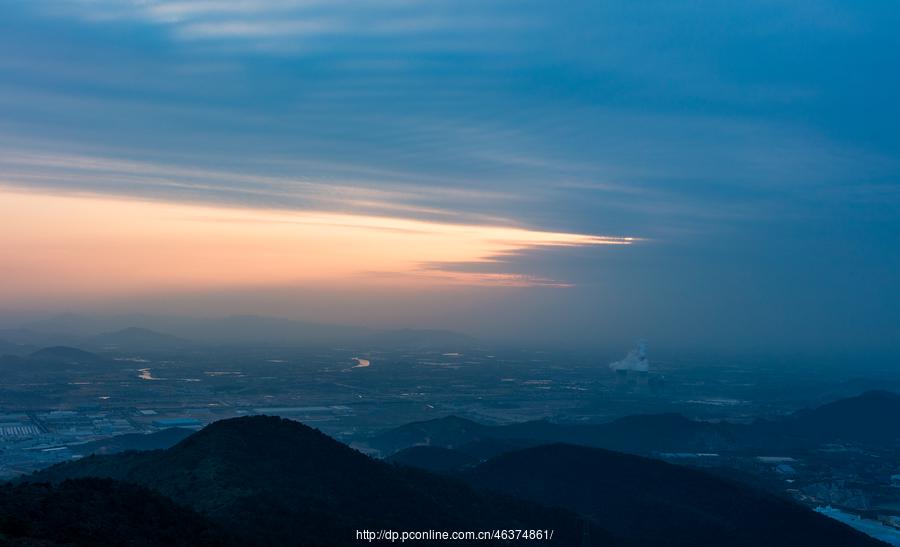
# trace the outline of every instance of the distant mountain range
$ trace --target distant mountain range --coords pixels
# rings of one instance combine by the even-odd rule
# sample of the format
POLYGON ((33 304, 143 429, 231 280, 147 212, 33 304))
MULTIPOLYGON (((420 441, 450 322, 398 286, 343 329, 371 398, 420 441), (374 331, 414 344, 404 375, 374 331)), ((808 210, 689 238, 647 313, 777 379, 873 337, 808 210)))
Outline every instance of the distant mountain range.
POLYGON ((102 356, 77 348, 65 346, 52 346, 43 348, 28 355, 28 359, 35 361, 64 364, 79 365, 93 364, 106 361, 102 356))
POLYGON ((197 318, 178 316, 125 315, 115 316, 88 316, 73 314, 62 315, 31 322, 14 329, 0 330, 0 355, 5 347, 17 354, 16 348, 21 345, 32 346, 66 345, 90 349, 114 349, 138 351, 158 350, 177 350, 199 345, 317 346, 350 344, 367 346, 373 348, 422 348, 457 349, 475 346, 478 342, 470 336, 450 331, 430 329, 372 329, 354 326, 334 325, 261 316, 241 315, 218 318, 197 318))
POLYGON ((24 372, 34 371, 41 368, 83 368, 100 364, 108 364, 110 360, 98 354, 78 348, 69 346, 48 346, 23 355, 4 354, 0 356, 0 374, 4 371, 9 372, 16 368, 24 372))
POLYGON ((188 348, 195 344, 187 340, 179 337, 140 327, 126 327, 126 328, 111 332, 106 332, 86 339, 83 343, 91 347, 102 349, 122 349, 142 351, 154 351, 163 350, 168 351, 188 348))
POLYGON ((51 346, 32 352, 27 355, 0 355, 0 380, 7 381, 33 381, 37 378, 42 378, 46 375, 56 376, 95 370, 99 367, 107 367, 111 361, 91 352, 68 346, 51 346))
POLYGON ((801 434, 809 438, 824 440, 829 439, 841 440, 845 439, 869 443, 881 443, 900 439, 900 398, 900 394, 887 391, 876 390, 866 392, 856 397, 841 399, 813 409, 803 410, 794 414, 788 419, 776 424, 776 430, 780 427, 793 434, 801 434))
POLYGON ((27 479, 32 482, 49 482, 57 486, 9 485, 0 488, 0 532, 10 539, 114 546, 130 527, 145 546, 166 544, 161 536, 180 530, 174 516, 182 506, 184 537, 201 545, 222 536, 239 545, 357 545, 356 530, 455 530, 554 529, 552 545, 673 546, 725 544, 737 546, 766 545, 773 547, 803 545, 861 547, 882 544, 842 524, 777 497, 697 471, 638 457, 582 447, 554 445, 512 452, 475 467, 454 478, 374 460, 298 422, 272 417, 257 416, 218 421, 166 450, 89 457, 46 469, 27 479), (121 524, 106 540, 88 535, 93 528, 79 522, 81 518, 109 528, 111 520, 121 524), (165 525, 156 537, 138 516, 147 512, 165 525), (63 508, 76 503, 83 496, 92 513, 76 509, 68 521, 63 508), (30 501, 20 507, 9 501, 24 490, 30 501), (142 488, 161 494, 139 503, 142 488), (43 502, 49 521, 32 509, 43 502))
POLYGON ((50 346, 25 354, 0 354, 0 384, 4 385, 0 392, 0 405, 14 408, 21 405, 26 405, 30 407, 58 408, 61 396, 71 387, 69 383, 74 378, 82 378, 86 375, 103 374, 112 368, 121 366, 115 361, 98 354, 69 346, 50 346), (34 389, 35 383, 43 385, 41 389, 34 389))
POLYGON ((777 421, 758 421, 752 424, 695 421, 678 414, 634 415, 603 424, 559 424, 546 421, 537 421, 497 426, 488 426, 454 416, 409 424, 378 434, 368 441, 369 445, 387 455, 409 447, 424 445, 460 450, 469 455, 492 456, 507 450, 509 446, 520 447, 556 442, 561 442, 638 453, 690 451, 714 451, 730 449, 808 447, 830 442, 893 443, 900 440, 900 421, 886 418, 900 415, 900 394, 882 391, 870 391, 857 396, 830 403, 814 409, 804 410, 777 421))

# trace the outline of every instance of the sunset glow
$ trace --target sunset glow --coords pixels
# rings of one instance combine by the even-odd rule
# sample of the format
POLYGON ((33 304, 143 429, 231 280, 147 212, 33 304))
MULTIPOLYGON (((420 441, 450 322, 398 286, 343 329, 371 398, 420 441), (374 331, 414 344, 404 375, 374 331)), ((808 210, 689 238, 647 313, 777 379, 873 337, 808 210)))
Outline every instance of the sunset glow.
POLYGON ((501 257, 545 247, 631 244, 635 239, 528 230, 524 228, 435 223, 428 221, 310 211, 284 211, 181 204, 95 196, 60 196, 6 189, 0 191, 0 230, 18 237, 4 239, 0 266, 6 273, 1 295, 6 299, 93 294, 131 294, 160 290, 205 289, 254 286, 280 286, 419 283, 524 286, 567 286, 566 281, 535 278, 524 272, 454 272, 451 265, 489 263, 501 257))

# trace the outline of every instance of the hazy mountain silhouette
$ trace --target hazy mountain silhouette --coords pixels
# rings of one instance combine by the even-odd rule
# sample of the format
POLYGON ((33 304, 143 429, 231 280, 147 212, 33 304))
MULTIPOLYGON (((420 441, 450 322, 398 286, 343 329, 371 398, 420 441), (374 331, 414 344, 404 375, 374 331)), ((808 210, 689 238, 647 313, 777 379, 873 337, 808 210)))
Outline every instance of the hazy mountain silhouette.
MULTIPOLYGON (((98 337, 103 344, 103 338, 114 333, 112 346, 136 333, 122 333, 123 326, 159 332, 201 344, 229 345, 308 346, 342 344, 364 345, 373 347, 446 348, 457 348, 470 346, 476 343, 474 339, 466 335, 450 331, 422 329, 374 329, 355 326, 328 324, 254 315, 236 315, 217 318, 202 318, 182 316, 160 316, 136 314, 104 316, 79 315, 68 313, 28 323, 20 329, 8 332, 19 332, 16 338, 6 337, 11 340, 36 340, 43 344, 87 344, 95 348, 98 337)), ((150 337, 145 333, 135 338, 145 339, 150 337)))
MULTIPOLYGON (((488 426, 454 416, 409 424, 380 433, 369 440, 370 445, 386 455, 411 446, 425 445, 456 449, 467 444, 489 441, 511 441, 521 446, 561 442, 638 453, 661 451, 711 451, 744 448, 772 448, 813 447, 823 443, 845 441, 888 444, 900 439, 900 421, 885 418, 900 415, 900 394, 872 390, 861 395, 833 402, 814 409, 801 411, 777 421, 758 421, 752 424, 715 423, 692 420, 678 414, 634 415, 603 424, 559 424, 546 421, 536 421, 497 426, 488 426)), ((486 451, 483 455, 498 455, 486 451)), ((501 452, 503 445, 496 445, 501 452)))
POLYGON ((493 455, 484 441, 506 441, 507 444, 495 442, 493 448, 502 451, 510 442, 517 447, 548 443, 562 442, 630 451, 674 449, 683 449, 688 446, 700 447, 705 445, 704 440, 712 439, 726 434, 731 435, 731 426, 694 421, 677 414, 631 416, 605 424, 559 424, 546 421, 535 421, 497 426, 488 426, 454 416, 408 424, 379 434, 370 439, 369 444, 386 454, 411 446, 426 445, 448 448, 458 448, 466 444, 479 443, 488 456, 493 455))
POLYGON ((896 419, 900 414, 900 394, 886 391, 868 391, 858 396, 838 400, 813 409, 798 412, 781 425, 813 439, 825 441, 846 440, 870 443, 879 443, 900 439, 900 420, 896 419))
POLYGON ((124 325, 137 324, 147 316, 141 315, 123 315, 107 317, 70 313, 64 313, 34 320, 22 325, 22 330, 38 333, 85 337, 116 330, 124 325), (127 321, 131 318, 135 321, 127 321))
POLYGON ((85 342, 91 346, 106 349, 116 349, 146 351, 151 350, 170 350, 181 349, 191 346, 192 342, 176 336, 140 327, 128 327, 117 331, 104 333, 88 338, 85 342))
POLYGON ((52 346, 43 348, 28 355, 28 360, 50 363, 92 365, 107 362, 106 359, 94 353, 77 348, 66 346, 52 346))
POLYGON ((424 445, 451 448, 476 440, 493 437, 498 428, 488 426, 463 418, 453 415, 442 418, 410 423, 381 433, 372 439, 370 444, 386 453, 392 453, 401 449, 413 446, 424 445))
MULTIPOLYGON (((100 355, 69 346, 52 346, 35 351, 26 356, 4 355, 0 356, 0 377, 3 381, 12 383, 33 382, 37 377, 45 381, 49 378, 69 378, 73 374, 93 373, 114 364, 100 355)), ((44 404, 58 404, 53 401, 54 392, 49 390, 42 390, 26 392, 21 390, 10 390, 4 394, 10 396, 15 393, 17 397, 24 398, 34 404, 43 397, 47 397, 44 404)), ((60 388, 66 385, 61 383, 60 388)))

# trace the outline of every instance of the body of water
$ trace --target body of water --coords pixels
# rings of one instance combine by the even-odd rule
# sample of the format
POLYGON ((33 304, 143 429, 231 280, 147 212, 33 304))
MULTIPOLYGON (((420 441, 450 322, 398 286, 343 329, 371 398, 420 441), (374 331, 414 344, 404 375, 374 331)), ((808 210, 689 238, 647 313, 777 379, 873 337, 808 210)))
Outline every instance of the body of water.
POLYGON ((873 537, 896 547, 900 547, 900 530, 873 520, 865 519, 853 514, 828 506, 815 508, 816 511, 850 526, 873 537))

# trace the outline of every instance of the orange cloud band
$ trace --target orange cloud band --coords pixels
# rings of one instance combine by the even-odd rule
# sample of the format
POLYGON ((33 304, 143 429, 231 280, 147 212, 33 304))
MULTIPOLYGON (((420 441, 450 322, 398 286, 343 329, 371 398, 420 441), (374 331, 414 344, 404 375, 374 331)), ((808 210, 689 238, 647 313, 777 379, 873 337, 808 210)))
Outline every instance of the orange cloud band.
POLYGON ((393 279, 412 280, 427 284, 526 285, 566 285, 518 273, 468 273, 442 269, 441 265, 491 262, 498 257, 550 246, 628 245, 636 239, 552 232, 510 227, 442 223, 409 219, 323 212, 250 209, 173 203, 91 195, 59 195, 0 187, 0 281, 0 297, 12 301, 41 296, 129 294, 171 289, 183 290, 254 286, 386 283, 393 279))

